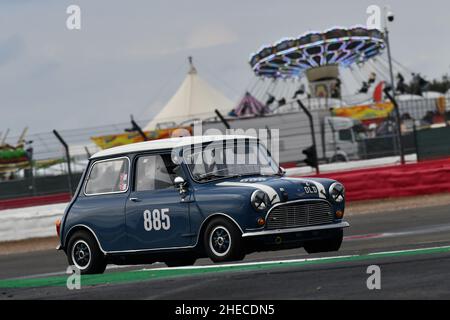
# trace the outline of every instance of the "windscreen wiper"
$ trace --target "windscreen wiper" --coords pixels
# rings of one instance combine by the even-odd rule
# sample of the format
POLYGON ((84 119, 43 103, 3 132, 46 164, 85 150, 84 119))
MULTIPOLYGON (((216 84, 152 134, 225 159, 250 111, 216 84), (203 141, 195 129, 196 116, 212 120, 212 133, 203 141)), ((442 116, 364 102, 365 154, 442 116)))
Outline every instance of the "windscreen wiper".
POLYGON ((228 177, 227 175, 222 175, 215 173, 208 173, 200 175, 199 174, 198 180, 202 180, 209 179, 217 177, 217 178, 221 178, 228 177))
POLYGON ((215 178, 240 178, 244 175, 240 174, 230 175, 226 175, 214 173, 209 173, 201 175, 198 178, 198 180, 201 180, 215 178))

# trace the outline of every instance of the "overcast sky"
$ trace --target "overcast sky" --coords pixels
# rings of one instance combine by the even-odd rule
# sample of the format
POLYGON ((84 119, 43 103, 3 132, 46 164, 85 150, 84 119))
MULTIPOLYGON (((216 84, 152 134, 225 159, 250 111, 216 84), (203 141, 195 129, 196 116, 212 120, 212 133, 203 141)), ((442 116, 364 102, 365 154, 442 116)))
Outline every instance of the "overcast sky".
POLYGON ((255 0, 249 1, 179 0, 123 1, 101 0, 0 0, 0 132, 10 127, 14 136, 25 126, 29 126, 32 133, 94 126, 127 121, 131 112, 139 119, 150 119, 175 91, 183 79, 187 69, 186 57, 192 55, 200 74, 231 99, 237 100, 251 82, 252 75, 248 62, 249 55, 265 44, 271 44, 283 37, 296 36, 310 30, 323 30, 336 25, 347 26, 366 23, 366 7, 371 4, 390 4, 397 18, 391 26, 393 56, 407 67, 423 74, 429 79, 449 72, 450 64, 449 18, 450 2, 441 0, 394 0, 387 2, 357 0, 335 1, 275 1, 255 0), (71 31, 66 28, 66 9, 71 3, 81 6, 81 30, 71 31))

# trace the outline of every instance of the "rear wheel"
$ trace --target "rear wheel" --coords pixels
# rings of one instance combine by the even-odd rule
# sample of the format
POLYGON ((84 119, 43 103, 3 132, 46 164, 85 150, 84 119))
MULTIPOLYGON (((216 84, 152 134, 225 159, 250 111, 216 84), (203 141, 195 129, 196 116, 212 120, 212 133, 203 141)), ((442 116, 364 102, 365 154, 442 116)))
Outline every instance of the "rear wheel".
POLYGON ((98 245, 97 242, 91 234, 85 231, 78 231, 73 234, 69 240, 67 254, 69 264, 74 266, 80 270, 81 274, 100 274, 104 272, 107 264, 105 258, 98 245))
POLYGON ((245 256, 245 252, 243 248, 242 234, 238 228, 230 221, 224 218, 216 218, 209 223, 204 234, 204 247, 208 256, 209 256, 212 261, 216 262, 235 261, 242 260, 245 256))
POLYGON ((320 240, 310 241, 304 244, 304 248, 306 252, 310 254, 324 252, 332 252, 337 251, 340 249, 343 239, 343 230, 339 230, 336 235, 331 238, 320 240))

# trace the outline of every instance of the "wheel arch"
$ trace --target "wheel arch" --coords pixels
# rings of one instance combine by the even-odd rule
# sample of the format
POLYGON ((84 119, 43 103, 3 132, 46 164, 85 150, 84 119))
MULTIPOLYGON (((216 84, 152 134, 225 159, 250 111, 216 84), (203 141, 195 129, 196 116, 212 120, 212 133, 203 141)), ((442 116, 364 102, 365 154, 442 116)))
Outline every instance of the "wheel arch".
POLYGON ((243 230, 236 220, 227 214, 223 213, 214 213, 210 215, 202 222, 202 223, 200 227, 197 239, 196 247, 198 248, 203 246, 203 241, 201 240, 207 227, 210 222, 211 221, 215 219, 220 217, 224 218, 230 222, 238 227, 238 228, 242 235, 244 232, 243 230))
POLYGON ((103 249, 94 231, 89 227, 85 225, 76 225, 71 227, 65 236, 64 241, 63 247, 66 252, 67 250, 67 246, 71 237, 77 232, 80 231, 84 231, 88 233, 93 236, 96 241, 99 248, 102 252, 102 253, 106 255, 106 253, 103 249))

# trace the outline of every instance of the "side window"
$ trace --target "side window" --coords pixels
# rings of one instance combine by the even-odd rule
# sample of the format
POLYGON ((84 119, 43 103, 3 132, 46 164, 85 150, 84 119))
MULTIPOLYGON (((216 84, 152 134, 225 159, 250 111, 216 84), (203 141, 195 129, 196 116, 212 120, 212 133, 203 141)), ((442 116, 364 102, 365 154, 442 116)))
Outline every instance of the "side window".
POLYGON ((175 177, 180 174, 180 167, 172 162, 170 155, 153 155, 149 156, 142 156, 138 158, 135 173, 135 191, 148 191, 171 188, 175 188, 173 182, 175 177))
POLYGON ((124 192, 128 189, 128 160, 124 158, 116 159, 94 163, 93 167, 91 168, 85 188, 85 193, 88 195, 100 194, 107 193, 124 192))
POLYGON ((352 130, 350 129, 346 129, 342 130, 339 130, 339 140, 344 141, 353 141, 352 132, 352 130))

